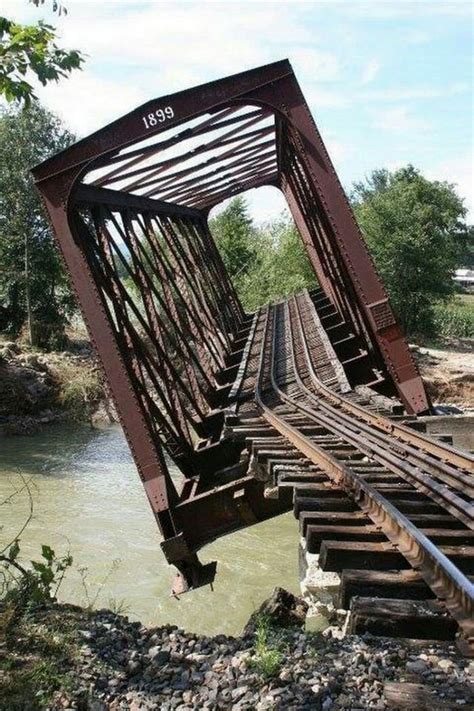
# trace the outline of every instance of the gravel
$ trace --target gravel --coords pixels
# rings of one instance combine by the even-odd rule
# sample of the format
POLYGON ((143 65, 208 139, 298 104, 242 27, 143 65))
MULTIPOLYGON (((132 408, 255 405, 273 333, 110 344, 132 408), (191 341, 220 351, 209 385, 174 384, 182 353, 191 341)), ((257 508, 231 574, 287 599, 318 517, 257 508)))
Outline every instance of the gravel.
POLYGON ((52 709, 87 709, 94 711, 152 711, 193 711, 197 709, 227 709, 262 711, 273 709, 309 709, 360 711, 389 708, 383 689, 386 682, 403 682, 421 684, 430 689, 443 708, 473 708, 474 696, 469 683, 474 671, 474 662, 460 656, 453 643, 414 643, 386 638, 349 636, 341 639, 340 630, 332 627, 321 634, 312 634, 296 629, 280 629, 268 634, 268 646, 280 649, 280 664, 267 679, 256 661, 255 638, 252 634, 236 638, 222 635, 210 638, 187 633, 173 625, 150 629, 105 609, 89 616, 87 628, 82 620, 77 637, 79 651, 71 674, 73 689, 67 693, 57 692, 52 709))

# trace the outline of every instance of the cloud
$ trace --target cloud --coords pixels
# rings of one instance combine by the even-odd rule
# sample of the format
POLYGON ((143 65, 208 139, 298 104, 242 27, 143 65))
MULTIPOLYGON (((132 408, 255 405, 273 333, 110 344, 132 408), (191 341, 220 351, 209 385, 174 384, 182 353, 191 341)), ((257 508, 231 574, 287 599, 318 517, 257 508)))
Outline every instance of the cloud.
MULTIPOLYGON (((37 93, 80 136, 89 133, 148 100, 288 56, 343 180, 363 171, 369 155, 376 165, 386 165, 388 136, 393 157, 405 152, 417 163, 416 148, 422 133, 433 128, 449 154, 453 144, 458 152, 460 141, 443 122, 443 100, 456 95, 464 105, 469 91, 468 77, 456 55, 445 56, 454 27, 462 30, 471 12, 469 2, 419 2, 396 0, 306 2, 264 1, 179 2, 116 0, 64 0, 69 12, 65 18, 52 14, 50 0, 38 9, 24 0, 2 0, 2 13, 21 22, 33 22, 42 17, 58 29, 60 47, 78 47, 89 56, 83 71, 37 93), (400 54, 418 44, 424 46, 426 74, 420 86, 399 85, 390 58, 393 52, 400 54), (443 85, 443 76, 459 76, 461 80, 443 85), (437 73, 440 61, 450 74, 437 73), (382 143, 370 128, 382 131, 382 143), (401 150, 393 150, 397 140, 401 150)), ((462 195, 469 191, 467 167, 460 161, 440 164, 440 175, 458 183, 462 195)), ((457 112, 456 125, 466 136, 469 105, 457 112)), ((264 214, 264 199, 254 198, 260 214, 264 214)), ((440 157, 438 147, 429 165, 440 157)))
POLYGON ((345 14, 353 17, 391 20, 399 18, 408 18, 412 19, 420 17, 425 20, 430 16, 459 17, 472 15, 472 6, 469 0, 455 0, 451 2, 436 0, 427 0, 415 2, 411 0, 371 0, 364 2, 359 1, 349 3, 341 2, 345 14))
POLYGON ((82 137, 98 129, 144 102, 149 98, 144 91, 126 83, 102 79, 88 71, 74 73, 70 79, 59 84, 50 84, 44 88, 40 87, 37 92, 39 99, 61 118, 65 123, 78 137, 82 137))
POLYGON ((410 88, 392 88, 359 92, 357 96, 359 99, 381 101, 399 101, 437 99, 457 95, 468 92, 470 88, 468 84, 464 82, 453 82, 452 84, 442 87, 438 87, 422 86, 410 88))
POLYGON ((403 106, 394 107, 394 108, 372 111, 372 123, 373 127, 379 129, 390 132, 416 134, 431 129, 432 124, 425 119, 419 118, 411 114, 407 108, 403 106))
POLYGON ((404 41, 409 44, 414 45, 418 45, 425 44, 431 41, 431 35, 426 32, 418 30, 413 30, 406 33, 404 37, 404 41))
POLYGON ((467 220, 474 221, 474 180, 472 168, 472 155, 468 155, 445 160, 424 171, 425 176, 432 180, 443 180, 455 184, 458 194, 464 198, 465 205, 468 210, 467 220))
POLYGON ((336 138, 329 132, 324 140, 327 150, 332 161, 336 167, 346 161, 354 154, 354 150, 352 146, 346 144, 336 138))
POLYGON ((371 83, 375 79, 379 72, 380 68, 380 63, 376 60, 372 58, 367 64, 363 70, 360 82, 364 85, 371 83))
POLYGON ((349 105, 351 101, 349 94, 342 91, 338 91, 308 84, 307 86, 303 84, 303 89, 307 102, 312 110, 313 108, 316 113, 321 108, 343 108, 349 105))
MULTIPOLYGON (((20 21, 33 21, 42 16, 57 27, 60 47, 79 47, 88 56, 83 72, 61 82, 59 86, 37 91, 42 100, 80 134, 84 134, 134 107, 133 102, 138 103, 250 68, 288 57, 305 86, 318 87, 320 82, 337 81, 340 77, 340 65, 335 52, 322 50, 307 18, 312 7, 302 4, 267 2, 203 2, 91 2, 87 0, 68 0, 68 16, 52 15, 48 3, 39 9, 7 2, 7 11, 20 21)), ((318 105, 328 107, 341 105, 341 100, 331 91, 321 89, 317 93, 318 105)))
POLYGON ((341 71, 340 64, 335 54, 324 52, 313 47, 295 47, 291 53, 291 60, 293 67, 298 75, 314 81, 333 81, 341 78, 341 71))

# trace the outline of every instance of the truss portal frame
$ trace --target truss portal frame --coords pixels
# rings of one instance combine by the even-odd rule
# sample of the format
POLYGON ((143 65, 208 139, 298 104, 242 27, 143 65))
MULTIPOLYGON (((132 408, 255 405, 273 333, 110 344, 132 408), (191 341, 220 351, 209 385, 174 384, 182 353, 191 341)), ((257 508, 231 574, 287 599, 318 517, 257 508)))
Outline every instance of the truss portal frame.
MULTIPOLYGON (((209 210, 226 198, 268 184, 283 191, 321 286, 364 345, 372 362, 398 394, 409 412, 423 412, 429 407, 424 387, 351 209, 289 62, 285 60, 152 100, 34 168, 33 172, 74 286, 94 346, 100 358, 130 447, 164 538, 175 541, 169 560, 192 560, 200 536, 190 546, 182 541, 183 521, 177 513, 182 498, 171 479, 164 456, 165 449, 187 477, 198 476, 211 467, 211 458, 196 450, 196 439, 212 435, 235 346, 245 331, 246 317, 208 229, 209 210)), ((216 535, 210 526, 208 538, 216 535)))

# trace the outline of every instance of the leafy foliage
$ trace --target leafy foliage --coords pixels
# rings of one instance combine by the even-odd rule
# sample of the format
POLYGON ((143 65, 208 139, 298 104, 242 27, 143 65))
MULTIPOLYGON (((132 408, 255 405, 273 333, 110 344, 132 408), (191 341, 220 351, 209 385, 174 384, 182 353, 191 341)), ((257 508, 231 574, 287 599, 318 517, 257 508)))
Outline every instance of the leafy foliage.
POLYGON ((286 215, 282 215, 279 219, 262 227, 256 227, 248 215, 248 209, 244 198, 238 197, 230 201, 227 207, 216 217, 210 221, 210 229, 222 254, 223 260, 245 309, 251 312, 268 301, 274 301, 301 290, 315 285, 315 277, 299 235, 293 223, 286 215))
POLYGON ((242 280, 239 291, 245 308, 252 311, 259 306, 267 302, 275 302, 282 298, 298 292, 305 288, 313 288, 316 284, 316 279, 300 237, 291 219, 283 215, 280 219, 261 228, 257 232, 258 238, 256 242, 255 255, 252 267, 242 280))
POLYGON ((40 21, 35 25, 24 25, 18 24, 4 17, 0 17, 0 93, 10 102, 18 101, 28 107, 31 103, 32 99, 36 99, 33 86, 28 79, 34 76, 43 86, 52 81, 57 81, 75 69, 79 69, 84 61, 83 55, 77 50, 65 50, 58 47, 55 43, 56 35, 55 30, 52 26, 40 21))
POLYGON ((432 334, 435 328, 433 307, 438 302, 448 300, 454 292, 453 271, 462 263, 467 251, 470 229, 465 223, 466 210, 452 185, 445 182, 427 180, 411 165, 392 173, 386 170, 375 170, 365 183, 355 183, 352 195, 356 216, 403 327, 408 334, 432 334))
POLYGON ((32 166, 71 144, 74 138, 61 124, 58 118, 35 103, 27 110, 11 109, 0 112, 0 330, 16 336, 28 323, 32 345, 60 347, 65 323, 75 308, 75 301, 71 291, 41 203, 30 172, 32 166))
POLYGON ((241 279, 251 269, 251 262, 255 252, 256 231, 249 216, 247 204, 242 196, 238 196, 230 201, 227 207, 212 220, 210 226, 224 260, 225 265, 231 278, 235 281, 241 279))
POLYGON ((16 584, 12 586, 5 586, 3 593, 7 602, 12 600, 20 607, 29 606, 55 599, 64 578, 66 571, 71 567, 73 560, 69 553, 59 557, 51 547, 43 544, 41 548, 41 560, 31 560, 32 569, 27 569, 18 562, 20 551, 19 539, 15 539, 5 555, 0 555, 0 562, 4 568, 11 568, 20 573, 20 577, 16 579, 16 584))
MULTIPOLYGON (((56 0, 52 0, 51 3, 52 7, 52 11, 60 16, 63 15, 67 15, 67 8, 56 0)), ((45 0, 29 0, 29 2, 37 7, 45 4, 45 0)))

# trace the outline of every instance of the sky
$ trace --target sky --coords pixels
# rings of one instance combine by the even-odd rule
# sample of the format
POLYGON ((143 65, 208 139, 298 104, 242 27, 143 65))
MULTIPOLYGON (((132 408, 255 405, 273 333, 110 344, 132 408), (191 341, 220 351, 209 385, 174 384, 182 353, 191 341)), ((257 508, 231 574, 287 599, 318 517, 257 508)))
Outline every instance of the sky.
MULTIPOLYGON (((287 57, 291 62, 344 187, 349 191, 353 182, 365 179, 374 168, 396 169, 411 162, 429 178, 453 182, 474 219, 472 162, 473 142, 473 12, 471 2, 432 0, 341 0, 302 2, 233 2, 222 0, 216 2, 100 0, 61 0, 69 14, 59 17, 51 12, 52 0, 37 8, 23 0, 2 0, 0 13, 21 23, 43 19, 57 27, 61 47, 81 49, 87 56, 83 70, 58 83, 36 91, 42 102, 62 117, 68 127, 80 138, 150 99, 287 57)), ((284 207, 283 197, 273 188, 249 192, 251 212, 258 221, 270 219, 284 207)))

